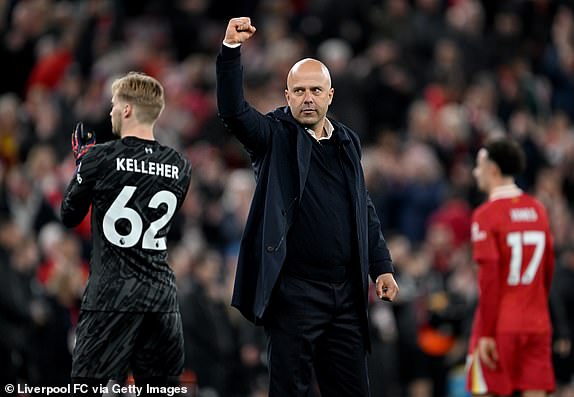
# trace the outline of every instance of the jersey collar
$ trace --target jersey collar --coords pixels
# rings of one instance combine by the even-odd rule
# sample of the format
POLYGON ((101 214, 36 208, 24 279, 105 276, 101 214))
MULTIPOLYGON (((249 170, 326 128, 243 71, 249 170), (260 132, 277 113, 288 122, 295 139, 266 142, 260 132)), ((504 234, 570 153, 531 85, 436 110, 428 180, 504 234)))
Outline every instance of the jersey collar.
POLYGON ((497 187, 492 190, 489 196, 489 200, 493 201, 499 199, 512 198, 520 196, 523 192, 515 183, 507 185, 497 187))

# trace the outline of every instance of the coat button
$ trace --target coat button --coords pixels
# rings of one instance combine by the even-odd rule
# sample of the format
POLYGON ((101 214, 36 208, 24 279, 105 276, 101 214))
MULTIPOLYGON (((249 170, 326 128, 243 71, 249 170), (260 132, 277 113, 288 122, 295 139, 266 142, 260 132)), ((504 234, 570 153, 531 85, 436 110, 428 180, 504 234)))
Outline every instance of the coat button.
POLYGON ((274 251, 274 247, 270 246, 267 246, 266 249, 267 252, 272 252, 274 251))

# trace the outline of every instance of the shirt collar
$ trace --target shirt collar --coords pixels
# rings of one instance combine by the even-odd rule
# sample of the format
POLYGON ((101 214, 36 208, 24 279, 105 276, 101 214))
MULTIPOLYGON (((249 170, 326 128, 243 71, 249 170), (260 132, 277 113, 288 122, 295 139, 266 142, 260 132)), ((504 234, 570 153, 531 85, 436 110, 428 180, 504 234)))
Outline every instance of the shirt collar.
POLYGON ((327 140, 331 138, 333 134, 334 128, 332 124, 327 117, 326 119, 325 117, 324 129, 326 133, 326 136, 321 137, 317 139, 313 130, 309 128, 305 128, 305 129, 312 137, 318 141, 323 140, 327 140))
POLYGON ((523 192, 515 183, 507 185, 497 187, 492 190, 489 196, 489 200, 495 200, 499 199, 512 198, 520 196, 523 192))

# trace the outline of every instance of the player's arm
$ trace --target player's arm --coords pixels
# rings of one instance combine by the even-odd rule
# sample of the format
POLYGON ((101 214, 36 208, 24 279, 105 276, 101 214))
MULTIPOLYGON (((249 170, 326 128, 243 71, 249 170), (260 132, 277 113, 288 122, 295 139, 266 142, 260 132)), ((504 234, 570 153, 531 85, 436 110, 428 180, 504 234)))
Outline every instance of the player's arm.
POLYGON ((478 273, 479 295, 479 303, 477 311, 482 327, 479 331, 478 351, 481 361, 491 368, 496 368, 496 363, 498 356, 495 339, 495 335, 499 306, 501 290, 500 285, 500 267, 497 260, 487 259, 478 259, 479 270, 478 273))
POLYGON ((180 183, 179 185, 181 189, 181 193, 179 197, 176 211, 180 209, 187 196, 190 186, 191 182, 192 168, 191 162, 182 156, 182 164, 180 176, 180 183))
POLYGON ((96 180, 98 168, 98 158, 95 147, 95 135, 92 133, 84 133, 83 126, 79 123, 72 136, 72 147, 76 163, 76 171, 65 192, 61 207, 61 215, 62 223, 67 227, 74 227, 81 223, 89 210, 91 203, 93 187, 96 180))
POLYGON ((485 212, 480 211, 473 214, 471 234, 473 257, 474 262, 478 265, 478 273, 477 277, 479 294, 479 302, 476 313, 480 320, 481 328, 479 331, 481 336, 493 337, 495 333, 498 314, 501 289, 500 259, 501 257, 496 240, 497 232, 493 224, 493 219, 496 219, 496 214, 485 212))
POLYGON ((490 223, 486 221, 482 221, 475 216, 472 223, 473 258, 478 267, 478 277, 479 303, 476 310, 476 315, 478 322, 482 326, 477 330, 479 335, 478 348, 479 356, 482 362, 491 368, 495 368, 498 355, 494 337, 496 329, 501 291, 500 282, 500 256, 496 242, 495 233, 490 227, 490 223))
POLYGON ((500 267, 498 261, 489 259, 478 260, 479 269, 478 273, 479 295, 480 303, 477 309, 483 326, 481 330, 482 336, 486 336, 493 337, 495 333, 496 328, 500 297, 501 290, 500 285, 500 267))
POLYGON ((251 37, 255 32, 255 27, 252 26, 249 18, 234 18, 229 21, 222 46, 216 62, 217 92, 217 103, 219 115, 230 132, 234 134, 245 147, 250 154, 263 153, 269 144, 273 121, 250 106, 244 98, 243 85, 243 72, 240 59, 241 49, 240 45, 251 37))
POLYGON ((93 149, 88 151, 79 165, 77 171, 70 182, 65 192, 61 207, 61 219, 63 224, 67 227, 75 227, 84 219, 90 208, 93 192, 93 187, 95 183, 97 172, 97 157, 93 149))

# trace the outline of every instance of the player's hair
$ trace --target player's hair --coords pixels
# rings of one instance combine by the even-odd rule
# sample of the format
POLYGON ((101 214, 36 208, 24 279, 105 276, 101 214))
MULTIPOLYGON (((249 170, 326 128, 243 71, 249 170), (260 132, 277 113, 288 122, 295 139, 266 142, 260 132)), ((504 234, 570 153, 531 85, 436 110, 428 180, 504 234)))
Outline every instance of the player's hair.
POLYGON ((134 114, 137 120, 142 123, 150 124, 156 121, 165 106, 164 93, 162 85, 154 78, 143 73, 137 72, 129 72, 128 74, 115 80, 111 85, 112 95, 116 95, 119 100, 127 102, 135 106, 135 110, 134 114))
POLYGON ((513 176, 521 172, 525 169, 526 161, 524 152, 520 145, 514 140, 507 138, 499 138, 490 141, 484 146, 488 154, 488 158, 498 166, 502 175, 507 176, 513 176))

